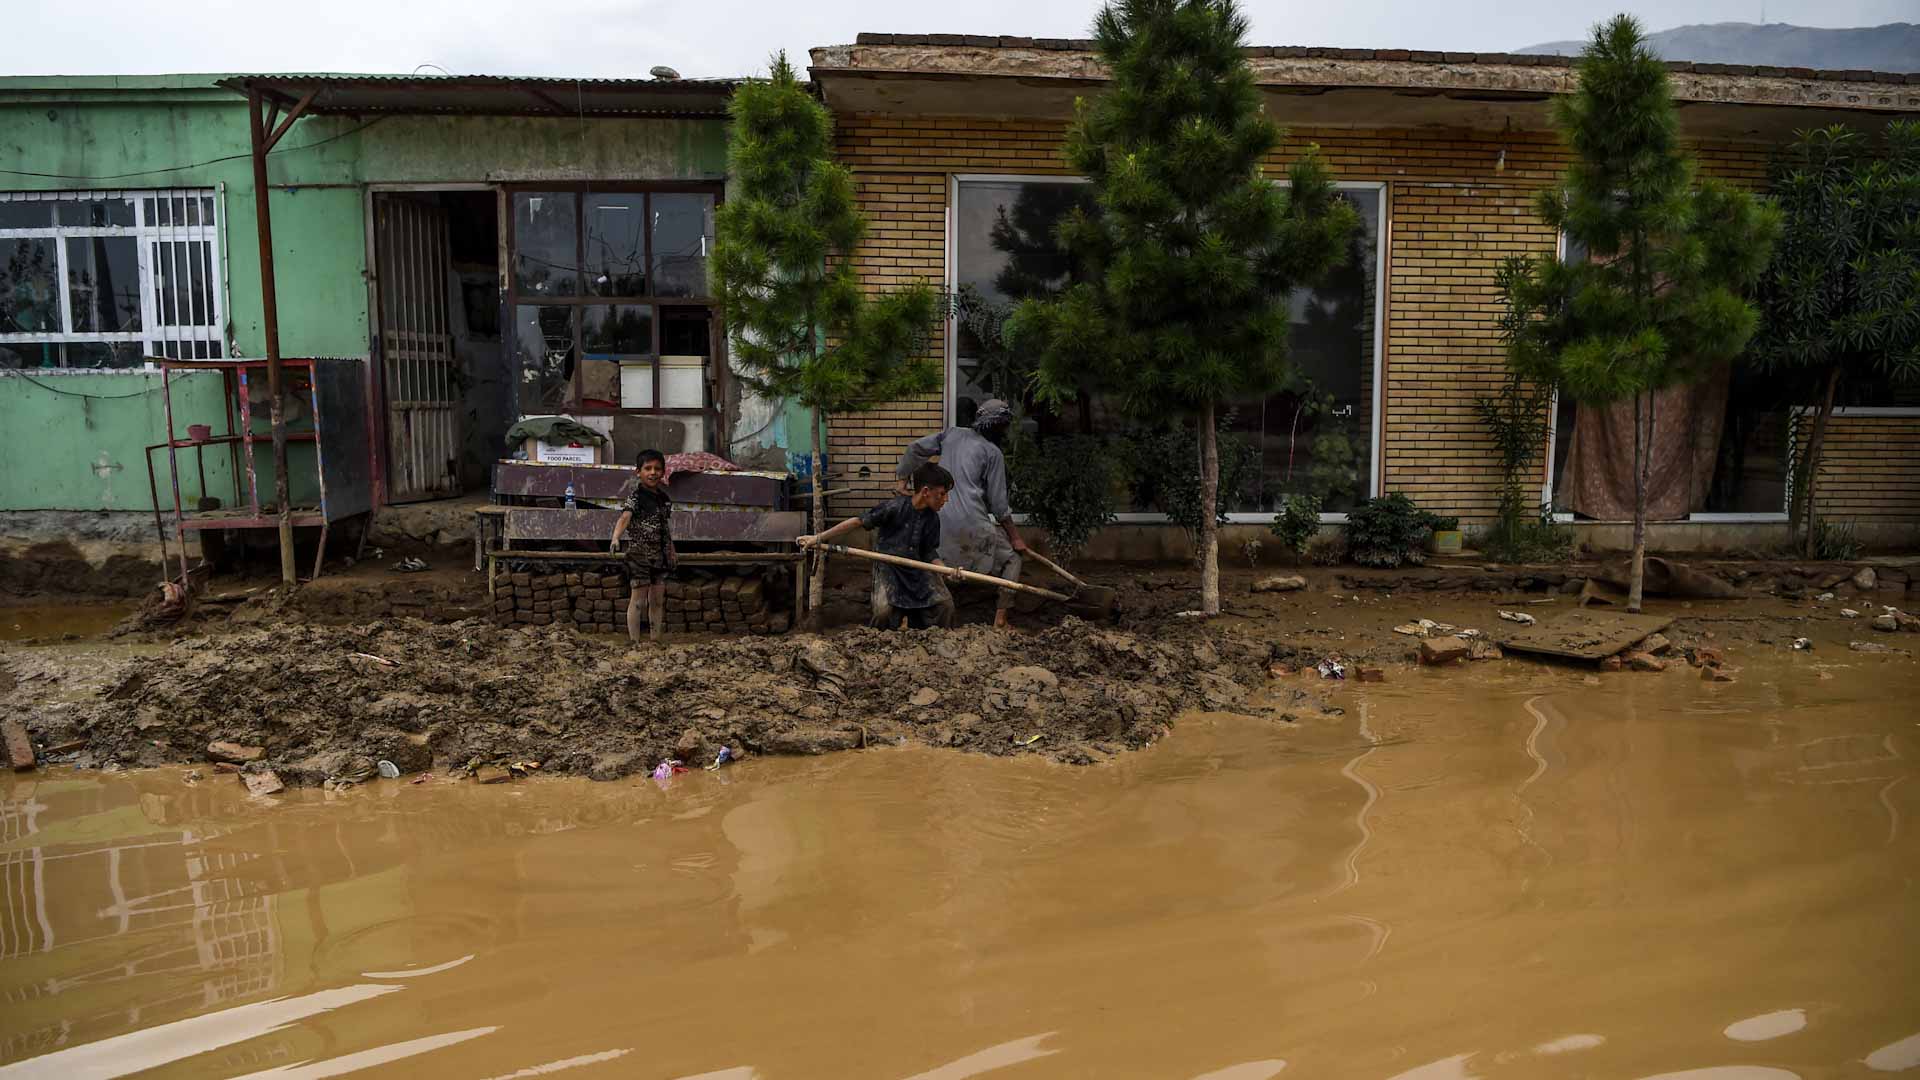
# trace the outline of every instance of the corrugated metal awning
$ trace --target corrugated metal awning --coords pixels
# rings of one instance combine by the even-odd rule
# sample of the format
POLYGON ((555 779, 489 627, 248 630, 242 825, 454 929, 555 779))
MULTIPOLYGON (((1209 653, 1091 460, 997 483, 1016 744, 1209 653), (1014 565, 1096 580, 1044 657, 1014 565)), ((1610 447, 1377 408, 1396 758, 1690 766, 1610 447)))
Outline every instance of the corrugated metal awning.
POLYGON ((304 114, 371 115, 415 114, 693 118, 725 117, 727 102, 739 80, 637 79, 582 79, 475 75, 427 76, 308 74, 255 74, 221 79, 217 85, 243 94, 256 92, 288 109, 312 93, 313 97, 304 114))

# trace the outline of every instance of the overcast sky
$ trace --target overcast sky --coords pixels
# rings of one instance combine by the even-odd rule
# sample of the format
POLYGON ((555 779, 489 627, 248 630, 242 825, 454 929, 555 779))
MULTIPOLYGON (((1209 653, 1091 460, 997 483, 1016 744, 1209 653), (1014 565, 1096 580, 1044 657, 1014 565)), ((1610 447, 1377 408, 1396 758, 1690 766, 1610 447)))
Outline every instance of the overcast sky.
MULTIPOLYGON (((767 55, 784 47, 801 63, 809 46, 851 42, 858 31, 1086 37, 1096 2, 983 0, 958 5, 920 0, 693 0, 325 0, 305 5, 264 0, 89 0, 2 0, 11 43, 0 57, 2 74, 118 74, 172 72, 409 72, 429 63, 455 73, 643 77, 654 65, 667 64, 689 77, 750 74, 763 69, 767 55)), ((1619 0, 1336 0, 1246 0, 1254 44, 1499 51, 1583 36, 1592 23, 1622 9, 1619 0)), ((1920 19, 1920 0, 1764 0, 1765 20, 1823 27, 1867 26, 1920 19)), ((1762 21, 1762 0, 1668 0, 1625 4, 1653 30, 1700 22, 1762 21)))

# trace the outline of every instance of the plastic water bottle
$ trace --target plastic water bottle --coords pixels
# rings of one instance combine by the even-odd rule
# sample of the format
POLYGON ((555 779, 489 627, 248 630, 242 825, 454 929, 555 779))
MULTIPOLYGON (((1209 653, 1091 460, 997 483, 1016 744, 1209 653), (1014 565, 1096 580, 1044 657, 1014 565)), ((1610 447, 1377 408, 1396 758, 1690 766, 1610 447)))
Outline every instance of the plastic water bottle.
POLYGON ((565 508, 569 510, 573 510, 577 509, 575 495, 575 489, 573 484, 569 483, 565 490, 565 508))

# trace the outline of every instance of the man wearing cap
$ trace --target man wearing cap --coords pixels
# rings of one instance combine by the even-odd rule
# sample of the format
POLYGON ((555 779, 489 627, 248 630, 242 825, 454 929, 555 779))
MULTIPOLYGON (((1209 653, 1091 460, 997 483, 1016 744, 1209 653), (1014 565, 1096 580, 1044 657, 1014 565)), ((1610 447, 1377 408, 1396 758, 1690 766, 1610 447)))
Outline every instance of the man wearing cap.
MULTIPOLYGON (((1018 581, 1026 545, 1013 521, 1009 504, 1005 458, 1001 448, 1011 428, 1012 413, 1005 401, 993 398, 981 404, 971 427, 956 427, 920 438, 911 443, 897 465, 897 475, 904 485, 917 468, 937 457, 953 478, 952 493, 940 513, 940 558, 945 565, 1018 581)), ((1006 628, 1013 592, 999 591, 994 626, 1006 628)))

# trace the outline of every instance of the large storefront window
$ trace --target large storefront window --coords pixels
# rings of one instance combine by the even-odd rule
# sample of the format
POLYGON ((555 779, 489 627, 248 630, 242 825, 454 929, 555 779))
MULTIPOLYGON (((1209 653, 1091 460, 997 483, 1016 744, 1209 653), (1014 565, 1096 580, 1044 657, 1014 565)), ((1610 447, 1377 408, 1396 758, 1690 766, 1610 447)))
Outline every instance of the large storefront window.
POLYGON ((560 412, 603 413, 636 412, 682 414, 681 424, 704 449, 704 417, 716 400, 711 326, 714 313, 708 266, 719 186, 553 187, 513 190, 509 290, 519 371, 519 408, 522 413, 560 412))
POLYGON ((141 366, 147 357, 198 359, 221 358, 224 326, 217 201, 212 190, 0 193, 0 368, 124 368, 141 366))
MULTIPOLYGON (((1372 493, 1380 316, 1378 280, 1384 188, 1363 184, 1343 186, 1341 194, 1359 210, 1363 226, 1354 236, 1346 264, 1315 290, 1297 290, 1290 298, 1292 313, 1291 355, 1296 374, 1292 384, 1267 399, 1230 403, 1231 429, 1259 457, 1259 467, 1241 490, 1222 494, 1233 512, 1270 515, 1287 494, 1318 493, 1327 512, 1341 512, 1372 493)), ((1092 187, 1070 178, 961 178, 956 180, 952 283, 962 302, 953 327, 950 384, 953 423, 968 423, 977 404, 989 396, 1017 396, 1027 363, 992 335, 993 319, 1014 301, 1054 294, 1070 283, 1073 268, 1054 240, 1057 224, 1076 208, 1093 209, 1092 187)), ((1129 417, 1099 396, 1084 396, 1061 416, 1028 406, 1031 425, 1040 440, 1059 434, 1118 435, 1151 428, 1156 418, 1129 417)))

